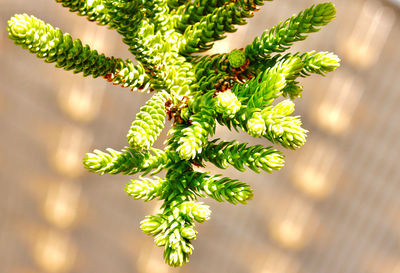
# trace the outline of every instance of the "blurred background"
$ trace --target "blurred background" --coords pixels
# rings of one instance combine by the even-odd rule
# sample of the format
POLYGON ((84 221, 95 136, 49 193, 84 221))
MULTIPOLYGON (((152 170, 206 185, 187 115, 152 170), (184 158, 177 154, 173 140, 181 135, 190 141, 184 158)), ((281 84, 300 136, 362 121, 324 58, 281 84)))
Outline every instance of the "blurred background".
MULTIPOLYGON (((156 211, 160 203, 135 201, 127 197, 123 189, 131 176, 98 176, 83 169, 81 160, 86 152, 109 147, 119 150, 126 145, 126 134, 135 115, 150 95, 145 93, 133 93, 100 79, 84 78, 45 63, 7 39, 6 21, 16 13, 30 13, 107 54, 125 58, 132 57, 116 32, 89 22, 50 0, 1 0, 0 5, 0 182, 2 197, 0 201, 0 272, 13 273, 103 272, 180 273, 226 272, 243 273, 400 273, 400 140, 400 85, 397 81, 400 74, 400 1, 358 0, 334 0, 338 10, 337 19, 319 32, 296 44, 291 51, 334 51, 343 59, 340 69, 323 77, 316 75, 302 81, 304 88, 303 98, 296 101, 296 114, 301 115, 305 128, 310 130, 307 144, 300 151, 286 152, 286 165, 281 171, 270 174, 241 173, 233 169, 220 170, 210 165, 206 169, 214 173, 222 173, 251 184, 255 192, 254 200, 245 206, 218 203, 210 199, 205 200, 213 212, 211 220, 198 226, 199 234, 189 263, 181 268, 170 268, 162 261, 162 250, 154 245, 153 240, 140 231, 139 223, 145 216, 156 211)), ((279 0, 265 3, 248 24, 215 45, 213 52, 224 52, 245 46, 266 29, 319 1, 303 0, 279 0)), ((256 144, 266 142, 218 127, 216 136, 256 144)), ((162 148, 167 127, 155 145, 162 148)))

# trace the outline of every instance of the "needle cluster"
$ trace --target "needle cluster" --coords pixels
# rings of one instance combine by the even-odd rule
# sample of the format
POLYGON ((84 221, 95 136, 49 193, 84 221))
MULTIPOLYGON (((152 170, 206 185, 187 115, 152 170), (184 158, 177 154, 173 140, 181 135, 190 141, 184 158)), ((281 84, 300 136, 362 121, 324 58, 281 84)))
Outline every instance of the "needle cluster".
POLYGON ((196 56, 191 54, 206 51, 212 48, 215 41, 225 38, 227 33, 233 32, 258 10, 258 6, 265 4, 260 0, 55 0, 70 11, 113 29, 122 35, 122 41, 127 44, 136 61, 109 56, 100 53, 67 34, 35 17, 24 14, 15 15, 8 23, 9 38, 44 61, 85 76, 102 77, 108 81, 137 91, 148 91, 154 94, 140 110, 127 133, 127 146, 119 151, 109 149, 105 152, 97 150, 86 155, 83 160, 84 165, 89 171, 101 174, 151 174, 130 181, 124 189, 131 198, 147 201, 158 199, 163 201, 160 212, 146 217, 141 223, 141 228, 145 233, 154 237, 156 245, 164 247, 164 259, 170 266, 180 266, 187 262, 193 250, 192 241, 196 239, 195 222, 202 223, 210 218, 211 212, 208 206, 196 200, 201 197, 210 197, 218 201, 244 204, 253 197, 253 192, 248 184, 220 175, 214 175, 194 169, 209 162, 220 168, 226 168, 230 165, 241 171, 251 170, 257 172, 279 170, 284 164, 284 156, 272 144, 295 150, 305 143, 307 130, 303 129, 300 117, 291 115, 294 111, 294 99, 300 97, 303 89, 297 79, 314 74, 324 75, 339 66, 340 59, 331 52, 284 53, 294 42, 304 40, 309 33, 315 32, 334 19, 336 10, 332 3, 324 3, 312 6, 267 30, 246 47, 215 55, 196 56), (245 143, 229 142, 212 138, 217 124, 240 130, 256 138, 266 138, 270 144, 251 146, 245 143), (152 147, 165 125, 166 118, 174 121, 165 148, 161 150, 152 147), (167 171, 164 178, 153 176, 161 170, 167 171), (276 100, 282 96, 286 98, 277 104, 276 100))

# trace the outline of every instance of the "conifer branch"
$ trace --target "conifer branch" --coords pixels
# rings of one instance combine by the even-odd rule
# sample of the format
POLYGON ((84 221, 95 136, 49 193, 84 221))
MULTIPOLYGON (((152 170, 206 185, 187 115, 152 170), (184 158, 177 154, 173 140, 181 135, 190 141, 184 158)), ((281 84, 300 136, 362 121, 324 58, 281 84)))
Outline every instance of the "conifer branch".
MULTIPOLYGON (((318 52, 312 51, 302 54, 298 53, 294 54, 300 57, 304 65, 303 69, 300 71, 299 75, 302 77, 306 77, 311 75, 311 73, 318 74, 323 76, 327 73, 333 71, 340 66, 340 60, 338 56, 330 52, 318 52)), ((301 96, 303 89, 299 82, 294 80, 288 81, 286 86, 283 90, 283 96, 291 98, 292 100, 296 98, 301 96)), ((285 58, 289 58, 290 54, 288 54, 283 57, 285 58)))
POLYGON ((83 161, 85 168, 92 172, 98 173, 101 175, 106 174, 115 174, 122 173, 127 175, 131 175, 140 172, 146 174, 154 170, 152 173, 155 173, 161 170, 168 162, 168 158, 165 152, 154 148, 149 151, 143 152, 139 152, 129 147, 125 147, 122 151, 118 151, 108 148, 106 153, 96 149, 93 153, 87 153, 83 161))
POLYGON ((145 201, 149 201, 160 196, 160 191, 165 180, 163 180, 157 177, 154 178, 156 179, 144 178, 142 177, 138 180, 134 180, 136 179, 131 180, 125 187, 125 192, 126 190, 127 195, 133 197, 134 200, 142 199, 145 201))
POLYGON ((63 7, 69 8, 69 11, 73 12, 77 12, 81 16, 86 16, 89 21, 97 21, 101 25, 107 25, 110 21, 110 17, 105 8, 103 4, 104 0, 91 0, 93 1, 85 0, 55 0, 56 2, 61 3, 63 7))
POLYGON ((128 59, 124 61, 118 58, 111 57, 107 57, 103 54, 99 54, 96 50, 91 50, 88 45, 83 45, 79 39, 74 39, 67 33, 62 33, 60 29, 54 27, 33 16, 24 15, 17 15, 8 22, 9 37, 17 44, 27 49, 32 53, 50 63, 55 62, 57 67, 63 68, 66 70, 73 70, 74 73, 82 72, 84 77, 91 75, 95 78, 101 76, 105 77, 109 81, 119 84, 125 87, 145 89, 149 80, 141 64, 135 65, 128 59))
POLYGON ((266 132, 267 129, 266 124, 259 109, 255 109, 252 113, 247 115, 251 118, 248 119, 245 127, 245 131, 250 135, 254 137, 259 137, 263 136, 266 132))
POLYGON ((148 235, 154 236, 154 240, 157 246, 164 246, 165 248, 163 256, 164 260, 170 265, 176 267, 188 262, 189 258, 193 251, 193 247, 190 241, 192 239, 196 239, 196 232, 194 229, 194 223, 188 224, 185 218, 186 214, 185 213, 192 215, 191 213, 186 211, 187 204, 181 204, 181 206, 174 207, 174 210, 168 210, 156 215, 148 216, 141 223, 141 229, 148 235))
POLYGON ((252 44, 248 45, 246 48, 246 56, 252 60, 262 61, 268 58, 273 52, 282 52, 288 49, 294 42, 303 40, 307 38, 306 34, 319 31, 320 27, 325 25, 335 18, 336 11, 335 7, 331 2, 315 5, 313 6, 279 24, 271 29, 264 32, 260 37, 256 37, 252 44))
POLYGON ((212 13, 215 9, 221 7, 230 0, 194 0, 192 4, 187 4, 179 9, 177 13, 178 19, 175 24, 176 24, 176 28, 179 32, 183 33, 189 25, 192 25, 198 22, 206 15, 212 13))
POLYGON ((289 100, 285 100, 276 105, 272 107, 268 107, 261 111, 261 115, 265 123, 266 127, 266 132, 264 136, 268 139, 273 143, 280 143, 283 147, 292 149, 296 149, 302 146, 306 141, 306 133, 309 132, 301 127, 302 124, 299 116, 289 116, 294 110, 294 103, 289 100))
POLYGON ((241 99, 242 103, 246 103, 248 107, 257 108, 262 108, 270 104, 280 95, 287 84, 287 82, 297 78, 304 66, 299 57, 293 56, 289 58, 283 59, 275 63, 275 65, 260 74, 255 78, 242 85, 238 84, 234 86, 233 92, 241 99))
POLYGON ((204 164, 202 160, 210 162, 219 168, 224 169, 231 165, 239 171, 246 171, 245 166, 258 173, 260 172, 260 169, 270 173, 274 170, 279 170, 284 165, 284 157, 282 153, 270 147, 265 147, 261 145, 249 146, 245 143, 240 144, 235 141, 228 142, 224 141, 217 143, 218 139, 211 141, 204 147, 203 151, 195 160, 200 164, 204 164))
POLYGON ((245 18, 253 17, 252 11, 256 9, 256 4, 262 4, 263 1, 257 0, 239 0, 237 1, 227 1, 223 6, 213 9, 213 12, 201 18, 202 10, 204 11, 205 5, 203 9, 191 9, 193 17, 193 19, 186 22, 182 22, 178 23, 178 29, 185 30, 182 43, 180 49, 180 53, 185 55, 196 52, 204 51, 209 49, 213 46, 213 42, 225 38, 224 34, 227 32, 236 32, 234 25, 241 25, 246 24, 245 18), (196 14, 197 10, 201 13, 196 14), (199 22, 195 22, 200 18, 199 22))
POLYGON ((200 90, 204 91, 214 89, 219 80, 224 77, 231 74, 231 70, 229 64, 228 57, 227 59, 228 54, 216 54, 212 55, 206 55, 199 58, 194 59, 193 61, 195 65, 194 69, 195 71, 195 76, 197 80, 197 85, 200 90))
POLYGON ((227 90, 227 91, 217 93, 215 97, 216 101, 215 106, 216 112, 220 113, 221 114, 223 118, 233 118, 238 111, 239 111, 241 107, 241 103, 240 102, 236 96, 231 90, 227 90))
POLYGON ((113 28, 119 33, 125 37, 124 41, 128 44, 136 37, 136 34, 141 25, 140 23, 142 20, 144 15, 142 10, 139 8, 142 4, 142 0, 103 0, 104 5, 110 18, 109 25, 113 28))
POLYGON ((248 184, 239 181, 235 179, 231 179, 226 177, 219 178, 222 176, 220 175, 216 175, 207 178, 203 180, 199 187, 202 191, 210 197, 220 202, 226 201, 230 203, 235 205, 239 203, 243 204, 247 204, 247 201, 252 199, 253 195, 253 192, 248 184))
POLYGON ((300 98, 302 95, 303 90, 303 86, 297 81, 293 81, 288 81, 285 87, 282 91, 283 92, 282 96, 287 97, 293 100, 296 98, 300 98))
POLYGON ((301 60, 304 64, 304 68, 301 72, 301 76, 304 77, 309 76, 313 73, 325 76, 326 73, 333 71, 340 66, 340 60, 338 56, 330 52, 319 52, 315 53, 315 51, 311 51, 300 55, 301 60))
POLYGON ((203 110, 193 115, 192 115, 190 119, 191 125, 183 129, 182 130, 183 137, 178 141, 179 146, 176 150, 180 155, 181 158, 187 160, 192 159, 201 151, 203 146, 208 142, 208 136, 214 134, 216 125, 213 111, 209 109, 201 109, 203 110))
POLYGON ((185 4, 190 1, 188 0, 167 0, 168 7, 171 9, 176 9, 185 4))
POLYGON ((76 73, 82 72, 84 76, 92 75, 94 77, 103 76, 114 71, 115 61, 114 57, 107 57, 103 54, 98 54, 97 50, 91 50, 88 45, 83 45, 79 39, 73 40, 69 33, 63 34, 60 29, 54 28, 50 25, 35 17, 23 14, 14 16, 8 23, 8 28, 9 36, 17 44, 27 49, 32 53, 36 54, 37 57, 44 58, 47 63, 55 62, 57 67, 61 67, 67 70, 72 70, 76 73))
POLYGON ((228 12, 233 9, 236 11, 232 14, 232 18, 237 16, 241 18, 248 18, 253 16, 253 11, 257 10, 257 6, 262 6, 264 1, 272 1, 270 0, 206 0, 194 0, 193 4, 188 4, 185 6, 180 8, 178 12, 179 19, 176 23, 176 29, 182 33, 186 30, 188 26, 193 25, 202 20, 206 16, 213 13, 218 9, 228 12))
MULTIPOLYGON (((195 75, 197 80, 197 84, 200 90, 204 91, 209 90, 214 88, 224 81, 226 82, 242 84, 255 77, 259 73, 264 72, 264 70, 276 63, 270 62, 270 66, 263 63, 264 67, 262 71, 257 71, 254 69, 255 65, 250 62, 246 57, 242 49, 236 49, 229 53, 225 53, 210 55, 194 58, 193 61, 195 64, 195 75), (210 73, 211 71, 215 73, 210 73)), ((260 65, 258 63, 256 66, 258 70, 260 65)))
POLYGON ((83 163, 88 170, 100 174, 153 174, 166 169, 165 178, 149 177, 130 180, 124 189, 129 197, 146 201, 157 199, 163 202, 158 214, 146 217, 141 223, 141 229, 147 234, 153 236, 157 246, 164 247, 164 260, 171 266, 180 266, 187 262, 193 251, 191 240, 196 239, 195 221, 201 223, 209 220, 211 212, 208 206, 196 201, 200 197, 209 197, 234 204, 245 203, 254 196, 250 186, 238 180, 194 170, 194 166, 200 168, 209 162, 222 169, 230 165, 241 171, 250 169, 256 172, 279 170, 284 164, 284 155, 273 147, 212 139, 217 122, 230 128, 240 129, 254 137, 263 137, 286 148, 297 149, 305 143, 307 130, 302 128, 300 116, 292 116, 295 104, 290 100, 273 103, 280 95, 292 98, 301 97, 302 89, 299 80, 313 73, 323 75, 336 69, 340 63, 338 56, 328 52, 314 52, 281 54, 295 42, 304 40, 308 34, 317 31, 335 17, 335 6, 330 3, 319 4, 303 11, 265 32, 244 49, 236 49, 230 52, 201 57, 189 55, 210 49, 215 41, 224 38, 226 33, 236 31, 236 25, 242 25, 264 1, 260 0, 81 0, 55 0, 66 8, 102 25, 106 24, 120 33, 139 64, 101 54, 40 20, 24 14, 11 18, 8 25, 9 36, 14 42, 48 62, 53 62, 59 67, 95 77, 101 76, 113 83, 133 89, 154 91, 154 95, 140 110, 127 135, 129 146, 119 151, 109 149, 86 154, 83 163), (173 122, 164 151, 152 147, 165 125, 165 115, 173 122))
POLYGON ((164 91, 160 91, 147 101, 145 106, 142 107, 137 115, 135 120, 132 124, 127 136, 129 145, 137 150, 148 150, 153 144, 158 137, 164 127, 165 121, 165 103, 170 97, 168 93, 164 91))
POLYGON ((141 91, 145 90, 149 87, 150 83, 150 79, 145 70, 141 64, 134 65, 131 60, 127 59, 124 61, 121 58, 115 59, 115 65, 113 71, 109 73, 104 76, 108 81, 112 82, 117 85, 121 85, 123 87, 133 88, 132 89, 136 88, 141 91))

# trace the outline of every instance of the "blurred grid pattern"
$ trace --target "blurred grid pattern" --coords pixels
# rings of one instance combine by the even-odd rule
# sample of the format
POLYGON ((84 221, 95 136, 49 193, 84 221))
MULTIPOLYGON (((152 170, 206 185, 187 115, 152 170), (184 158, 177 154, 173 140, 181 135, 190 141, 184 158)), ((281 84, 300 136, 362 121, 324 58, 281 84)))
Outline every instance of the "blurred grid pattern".
MULTIPOLYGON (((248 172, 242 173, 229 169, 222 171, 212 166, 206 167, 210 172, 223 173, 251 184, 255 191, 255 199, 245 206, 234 206, 206 200, 213 210, 212 220, 198 226, 199 234, 190 263, 179 269, 171 269, 163 264, 161 251, 139 230, 139 221, 156 209, 158 204, 130 200, 122 190, 129 176, 97 176, 86 172, 80 163, 84 153, 94 149, 121 148, 125 145, 125 135, 135 114, 148 98, 148 94, 132 93, 125 89, 110 85, 101 79, 86 78, 55 68, 16 46, 8 39, 5 28, 6 22, 13 14, 25 12, 37 16, 108 55, 130 57, 126 47, 115 32, 88 22, 65 9, 51 0, 2 0, 0 4, 1 27, 0 32, 0 184, 3 197, 0 201, 0 272, 23 273, 46 272, 149 272, 326 273, 400 273, 400 150, 398 138, 400 134, 400 85, 396 82, 400 72, 400 30, 398 1, 358 0, 334 0, 338 10, 337 19, 318 33, 295 45, 292 51, 328 50, 336 52, 343 59, 341 68, 325 77, 315 76, 303 81, 305 88, 303 98, 297 101, 296 113, 301 115, 306 129, 310 130, 308 143, 297 152, 287 152, 286 167, 272 175, 248 172)), ((319 1, 277 0, 265 5, 248 24, 215 45, 213 52, 221 52, 245 46, 265 29, 319 1)), ((252 143, 263 142, 218 127, 217 136, 252 143)), ((156 144, 161 148, 167 129, 156 144)))

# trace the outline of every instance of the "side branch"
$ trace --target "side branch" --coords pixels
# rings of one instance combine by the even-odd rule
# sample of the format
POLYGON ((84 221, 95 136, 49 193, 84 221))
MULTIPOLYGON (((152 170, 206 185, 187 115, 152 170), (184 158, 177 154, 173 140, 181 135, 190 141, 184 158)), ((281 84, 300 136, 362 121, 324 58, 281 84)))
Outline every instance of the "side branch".
POLYGON ((33 16, 29 16, 25 14, 12 17, 8 23, 9 36, 17 44, 27 49, 32 53, 50 63, 55 62, 57 67, 63 68, 66 70, 73 70, 74 73, 82 72, 84 76, 92 75, 94 78, 102 76, 116 84, 121 84, 125 87, 138 88, 145 88, 149 80, 142 66, 140 65, 136 66, 129 60, 124 61, 118 58, 111 57, 107 57, 103 54, 99 54, 96 50, 92 50, 88 45, 83 45, 79 39, 74 39, 67 33, 64 34, 61 30, 52 26, 33 16))
POLYGON ((102 4, 103 0, 96 0, 90 1, 82 0, 76 1, 78 0, 56 0, 57 3, 61 3, 63 7, 67 7, 72 12, 77 12, 81 16, 86 16, 89 21, 97 21, 101 25, 107 25, 110 21, 110 16, 106 13, 104 5, 102 4))
POLYGON ((196 52, 201 52, 210 49, 215 41, 225 38, 225 32, 234 32, 237 30, 234 25, 242 25, 246 24, 245 18, 253 17, 252 11, 256 9, 256 5, 261 1, 247 0, 239 0, 237 1, 229 1, 224 5, 216 9, 211 13, 201 18, 201 20, 196 23, 185 28, 180 49, 181 54, 187 55, 196 52))
POLYGON ((252 60, 262 61, 268 59, 271 53, 278 52, 282 52, 288 49, 294 42, 303 40, 307 38, 306 34, 319 31, 322 26, 326 25, 335 18, 336 11, 335 6, 331 3, 323 3, 307 9, 279 24, 271 29, 264 32, 260 37, 256 37, 252 44, 248 45, 246 48, 246 56, 252 60))
POLYGON ((260 169, 270 173, 274 170, 279 170, 284 164, 284 155, 277 150, 270 147, 264 147, 261 145, 249 146, 245 143, 240 144, 233 141, 230 142, 224 141, 217 143, 218 139, 215 139, 207 144, 204 148, 202 153, 195 159, 202 165, 202 160, 211 162, 219 168, 224 169, 231 165, 241 172, 246 170, 245 166, 258 173, 260 172, 260 169))
POLYGON ((164 168, 168 161, 166 153, 160 150, 152 148, 151 151, 139 152, 129 147, 125 147, 122 151, 118 151, 108 148, 106 153, 99 150, 94 150, 94 153, 87 153, 83 161, 84 166, 90 171, 102 175, 106 173, 109 174, 116 174, 121 173, 129 175, 140 172, 144 172, 146 174, 152 171, 152 175, 164 168))
POLYGON ((91 50, 88 45, 83 45, 79 39, 73 40, 69 33, 63 34, 61 30, 52 26, 33 16, 29 16, 25 14, 12 17, 8 23, 9 36, 16 43, 27 49, 32 53, 36 54, 40 58, 44 58, 46 62, 55 62, 57 67, 61 67, 67 70, 72 70, 76 73, 83 72, 84 76, 91 75, 94 77, 104 76, 114 70, 115 63, 114 58, 107 57, 103 54, 100 55, 96 50, 91 50))

